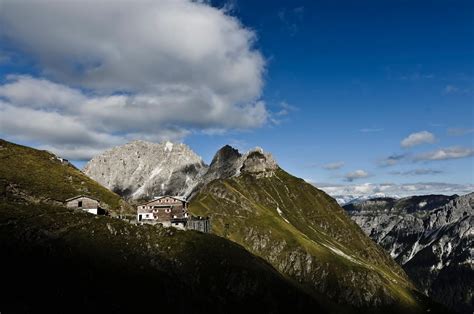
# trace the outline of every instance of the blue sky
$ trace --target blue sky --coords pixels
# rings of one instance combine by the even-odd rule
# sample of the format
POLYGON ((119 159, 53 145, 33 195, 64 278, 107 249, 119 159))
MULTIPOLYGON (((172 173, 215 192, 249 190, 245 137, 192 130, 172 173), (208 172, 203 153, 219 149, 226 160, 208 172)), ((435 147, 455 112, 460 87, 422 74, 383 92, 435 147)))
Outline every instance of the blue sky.
MULTIPOLYGON (((134 61, 148 57, 122 50, 127 45, 134 45, 134 38, 124 42, 121 34, 111 31, 92 36, 90 28, 66 38, 42 33, 34 38, 30 35, 33 29, 73 25, 75 17, 80 21, 85 18, 77 8, 54 8, 56 15, 68 17, 51 21, 47 18, 48 1, 40 2, 46 13, 8 1, 0 12, 0 22, 7 30, 0 33, 0 78, 3 84, 0 96, 5 102, 3 110, 12 114, 31 114, 32 119, 41 119, 37 112, 56 113, 74 122, 83 115, 64 106, 75 106, 73 99, 93 111, 102 127, 90 135, 91 144, 76 138, 81 129, 60 131, 65 137, 51 141, 51 132, 41 125, 37 131, 21 132, 12 125, 0 129, 0 135, 4 138, 70 155, 80 167, 91 154, 136 137, 156 141, 167 139, 184 141, 208 162, 221 145, 230 144, 242 150, 260 146, 272 153, 283 168, 296 175, 323 186, 357 186, 369 183, 403 185, 426 183, 463 184, 462 191, 471 189, 474 182, 474 2, 468 1, 284 1, 262 2, 239 0, 190 3, 163 8, 145 1, 144 8, 157 6, 166 16, 149 16, 136 8, 136 16, 122 19, 137 18, 138 24, 147 18, 160 18, 161 28, 145 36, 137 45, 137 50, 145 50, 154 45, 150 53, 162 55, 150 65, 164 62, 157 70, 143 75, 147 80, 141 81, 142 64, 134 61), (120 128, 114 124, 152 123, 136 110, 110 119, 102 103, 116 99, 120 95, 143 96, 125 100, 135 104, 150 116, 169 110, 183 118, 174 120, 171 126, 150 129, 120 128), (45 91, 61 89, 68 97, 51 96, 34 107, 35 112, 13 110, 27 107, 24 102, 34 96, 14 93, 33 85, 45 91), (191 16, 212 21, 194 29, 186 28, 191 16), (12 18, 38 14, 29 25, 18 25, 12 18), (167 28, 168 17, 177 42, 159 30, 167 28), (146 95, 156 107, 141 105, 146 95), (212 37, 214 28, 225 31, 223 36, 212 37), (180 86, 179 91, 168 92, 163 86, 180 86), (176 105, 174 100, 184 97, 190 101, 176 105), (414 133, 405 147, 400 143, 414 133), (210 91, 210 98, 203 98, 204 91, 210 91), (152 88, 142 86, 156 80, 152 88), (101 107, 100 112, 93 108, 89 103, 101 107), (71 51, 55 43, 71 46, 71 51), (67 143, 77 143, 73 150, 67 143), (128 68, 122 65, 133 59, 128 68), (208 103, 218 99, 209 109, 208 103), (119 66, 113 61, 122 58, 119 66), (182 90, 194 91, 184 95, 182 90)), ((120 23, 110 1, 98 7, 90 1, 90 10, 120 23)))

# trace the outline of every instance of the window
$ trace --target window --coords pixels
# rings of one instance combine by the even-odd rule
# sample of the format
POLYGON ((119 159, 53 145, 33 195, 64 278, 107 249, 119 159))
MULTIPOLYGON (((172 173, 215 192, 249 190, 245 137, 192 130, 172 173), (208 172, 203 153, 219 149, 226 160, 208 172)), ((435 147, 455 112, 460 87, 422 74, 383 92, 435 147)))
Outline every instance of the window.
POLYGON ((83 205, 82 204, 83 202, 82 201, 78 201, 78 207, 82 207, 83 205))

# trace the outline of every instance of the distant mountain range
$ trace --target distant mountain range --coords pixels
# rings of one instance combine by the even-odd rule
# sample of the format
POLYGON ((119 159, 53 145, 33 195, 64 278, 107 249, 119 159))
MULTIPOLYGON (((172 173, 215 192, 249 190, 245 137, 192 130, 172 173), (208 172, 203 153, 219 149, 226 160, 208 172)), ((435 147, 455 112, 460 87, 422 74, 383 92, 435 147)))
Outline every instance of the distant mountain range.
POLYGON ((391 198, 378 198, 362 201, 356 201, 343 206, 355 222, 361 227, 363 231, 384 248, 405 270, 418 287, 428 295, 461 313, 472 313, 474 308, 473 300, 474 288, 474 193, 461 196, 428 195, 408 197, 399 199, 391 198))
POLYGON ((394 195, 388 195, 384 193, 374 193, 376 194, 362 195, 353 195, 349 194, 345 195, 330 195, 342 206, 347 205, 349 204, 362 202, 368 200, 379 198, 393 198, 397 199, 401 197, 394 195))

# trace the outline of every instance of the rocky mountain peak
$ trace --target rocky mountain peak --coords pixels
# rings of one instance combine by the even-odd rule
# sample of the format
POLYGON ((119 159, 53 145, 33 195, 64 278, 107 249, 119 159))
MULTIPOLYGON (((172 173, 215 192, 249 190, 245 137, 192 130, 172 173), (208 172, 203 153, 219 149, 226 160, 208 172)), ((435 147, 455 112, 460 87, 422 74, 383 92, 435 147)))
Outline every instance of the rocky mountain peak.
POLYGON ((278 165, 271 154, 263 151, 263 149, 259 147, 256 147, 245 154, 242 158, 242 165, 240 169, 240 173, 247 173, 256 174, 260 176, 272 176, 274 171, 274 170, 278 169, 278 165))
POLYGON ((196 184, 196 178, 206 171, 207 167, 199 156, 186 145, 181 143, 173 143, 168 141, 160 143, 154 143, 137 140, 121 146, 115 147, 94 158, 85 166, 84 171, 87 175, 113 191, 126 197, 136 199, 153 197, 154 195, 169 194, 187 196, 196 184))
POLYGON ((218 151, 215 155, 211 163, 210 167, 218 167, 226 164, 233 163, 237 160, 242 156, 238 150, 229 145, 225 145, 220 149, 218 151))
POLYGON ((239 166, 240 160, 242 156, 238 150, 234 148, 229 145, 224 145, 215 155, 205 176, 206 183, 219 178, 226 178, 231 177, 235 175, 239 166))
POLYGON ((243 155, 236 149, 227 144, 217 152, 212 161, 207 174, 206 175, 206 183, 218 178, 220 179, 238 176, 243 173, 252 174, 259 176, 271 176, 278 166, 271 154, 266 152, 262 148, 257 147, 249 151, 243 155))
POLYGON ((201 158, 185 144, 168 142, 154 143, 141 140, 137 140, 121 146, 115 147, 94 158, 85 166, 84 171, 87 175, 111 190, 127 198, 138 199, 147 199, 157 195, 168 194, 184 196, 189 196, 200 187, 216 179, 223 179, 238 176, 244 173, 259 177, 272 177, 278 166, 272 155, 257 147, 242 155, 238 150, 228 145, 221 148, 215 155, 209 167, 205 165, 201 158))

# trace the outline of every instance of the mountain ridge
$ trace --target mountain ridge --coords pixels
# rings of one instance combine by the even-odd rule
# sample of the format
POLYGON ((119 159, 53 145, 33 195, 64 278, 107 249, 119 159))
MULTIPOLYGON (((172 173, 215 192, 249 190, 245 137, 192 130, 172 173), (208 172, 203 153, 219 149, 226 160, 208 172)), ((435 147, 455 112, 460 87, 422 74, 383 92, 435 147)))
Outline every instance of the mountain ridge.
POLYGON ((399 200, 391 199, 377 199, 343 206, 352 218, 372 239, 378 243, 404 268, 420 289, 437 300, 462 313, 471 313, 473 309, 474 283, 474 192, 463 196, 428 195, 408 197, 399 200))
POLYGON ((371 309, 376 312, 386 309, 390 313, 404 312, 415 313, 429 309, 434 310, 416 289, 402 269, 382 250, 372 242, 346 214, 344 210, 329 196, 303 180, 292 176, 280 168, 271 154, 258 147, 242 154, 227 144, 216 153, 210 165, 203 167, 202 172, 194 177, 193 190, 190 194, 190 212, 195 215, 211 217, 213 233, 236 242, 252 253, 266 260, 284 276, 295 282, 305 290, 315 295, 350 308, 350 312, 371 309))
MULTIPOLYGON (((244 154, 239 160, 245 159, 239 171, 230 176, 216 177, 202 187, 191 199, 190 212, 199 215, 210 216, 213 221, 213 232, 230 239, 242 245, 251 252, 265 259, 281 272, 313 291, 324 292, 339 302, 355 307, 392 305, 399 310, 401 305, 405 312, 413 311, 418 301, 414 293, 414 288, 405 274, 390 258, 367 238, 355 223, 346 216, 344 210, 329 196, 303 180, 293 177, 280 168, 269 154, 258 149, 244 154), (246 162, 252 166, 246 171, 246 162)), ((219 163, 221 150, 212 159, 219 163)), ((239 153, 235 150, 231 154, 235 160, 239 153)), ((224 151, 231 152, 230 148, 224 147, 224 151)))

